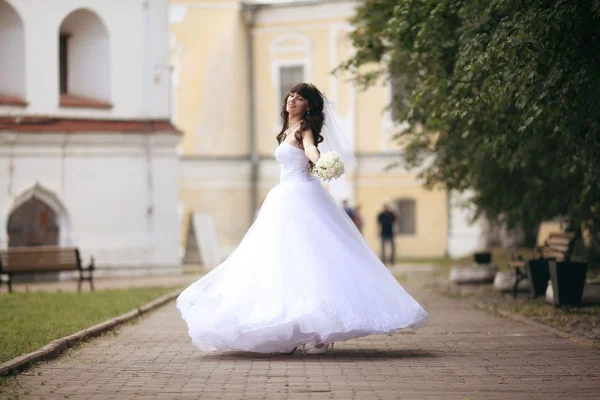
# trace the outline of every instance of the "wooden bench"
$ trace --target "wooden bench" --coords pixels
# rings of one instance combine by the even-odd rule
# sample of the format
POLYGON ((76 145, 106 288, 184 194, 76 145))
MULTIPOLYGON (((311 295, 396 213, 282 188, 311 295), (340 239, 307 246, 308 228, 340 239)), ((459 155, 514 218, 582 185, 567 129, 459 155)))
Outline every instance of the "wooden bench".
MULTIPOLYGON (((513 297, 517 296, 518 285, 520 281, 528 277, 528 263, 534 263, 540 260, 554 260, 558 262, 566 262, 570 261, 571 256, 576 237, 575 232, 551 232, 543 242, 541 246, 536 246, 533 251, 534 255, 532 259, 527 261, 520 257, 515 257, 512 255, 508 265, 515 269, 515 283, 513 289, 513 297)), ((531 282, 533 289, 534 282, 531 282)))
POLYGON ((32 247, 16 247, 5 250, 0 250, 0 288, 2 284, 2 275, 8 275, 8 286, 9 292, 12 292, 12 276, 20 274, 39 273, 66 271, 79 271, 78 291, 81 291, 81 285, 84 280, 89 281, 91 290, 94 290, 93 281, 94 260, 92 257, 90 263, 87 267, 83 267, 78 249, 53 246, 34 246, 32 247))
POLYGON ((538 250, 540 258, 547 259, 553 259, 559 262, 564 262, 570 260, 576 236, 574 232, 565 232, 563 233, 552 233, 544 243, 544 246, 538 250))

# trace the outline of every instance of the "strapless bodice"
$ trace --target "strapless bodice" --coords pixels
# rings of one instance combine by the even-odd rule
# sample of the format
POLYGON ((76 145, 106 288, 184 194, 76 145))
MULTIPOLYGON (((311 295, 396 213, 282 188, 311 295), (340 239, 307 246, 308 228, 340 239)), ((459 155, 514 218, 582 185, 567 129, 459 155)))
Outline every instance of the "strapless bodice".
POLYGON ((308 168, 309 160, 306 156, 303 150, 286 142, 282 142, 276 149, 274 154, 276 159, 281 165, 280 182, 306 182, 318 180, 318 179, 308 173, 308 168))

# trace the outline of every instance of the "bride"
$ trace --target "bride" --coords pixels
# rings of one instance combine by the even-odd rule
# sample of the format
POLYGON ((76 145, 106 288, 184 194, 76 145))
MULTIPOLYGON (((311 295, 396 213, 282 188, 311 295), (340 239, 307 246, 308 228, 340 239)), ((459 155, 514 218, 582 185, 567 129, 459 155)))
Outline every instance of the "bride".
POLYGON ((275 352, 293 353, 298 346, 313 345, 307 352, 315 354, 324 353, 332 343, 373 334, 381 334, 425 325, 428 314, 399 284, 367 244, 353 223, 311 172, 323 149, 339 151, 347 166, 354 156, 340 145, 344 139, 334 128, 335 120, 323 94, 312 84, 298 83, 289 91, 282 111, 283 127, 277 138, 279 144, 274 155, 281 166, 280 183, 269 192, 255 221, 233 253, 219 266, 184 290, 177 299, 177 306, 188 327, 192 342, 203 351, 238 350, 266 353, 275 352))

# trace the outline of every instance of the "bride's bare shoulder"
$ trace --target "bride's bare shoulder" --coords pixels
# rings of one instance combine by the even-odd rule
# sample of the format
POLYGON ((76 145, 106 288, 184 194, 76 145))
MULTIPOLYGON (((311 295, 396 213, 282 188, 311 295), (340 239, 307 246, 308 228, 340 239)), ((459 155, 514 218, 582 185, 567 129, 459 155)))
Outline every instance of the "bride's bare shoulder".
POLYGON ((302 138, 303 143, 307 143, 314 144, 314 137, 312 133, 312 129, 309 127, 306 128, 306 129, 301 132, 302 138))

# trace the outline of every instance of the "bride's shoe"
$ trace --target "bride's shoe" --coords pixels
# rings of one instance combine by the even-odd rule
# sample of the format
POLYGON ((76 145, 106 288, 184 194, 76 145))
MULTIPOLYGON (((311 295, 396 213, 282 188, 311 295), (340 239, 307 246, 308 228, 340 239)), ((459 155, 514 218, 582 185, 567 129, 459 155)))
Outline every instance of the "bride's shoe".
POLYGON ((294 351, 296 351, 298 347, 297 346, 292 349, 288 351, 279 351, 278 353, 287 355, 291 355, 292 354, 296 352, 294 351))
MULTIPOLYGON (((316 345, 310 349, 306 351, 306 354, 324 354, 326 353, 329 346, 322 343, 316 345)), ((333 342, 331 345, 331 349, 333 350, 333 344, 334 346, 333 342)))

